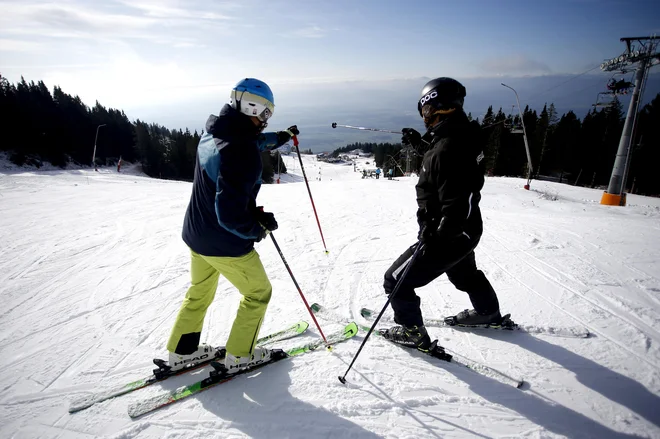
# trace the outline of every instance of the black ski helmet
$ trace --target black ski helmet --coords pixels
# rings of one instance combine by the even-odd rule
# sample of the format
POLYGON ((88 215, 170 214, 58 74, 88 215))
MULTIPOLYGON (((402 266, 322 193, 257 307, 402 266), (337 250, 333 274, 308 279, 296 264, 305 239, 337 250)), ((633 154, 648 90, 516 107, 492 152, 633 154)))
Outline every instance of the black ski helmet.
POLYGON ((435 112, 439 110, 446 110, 458 107, 462 108, 466 94, 466 89, 461 83, 452 78, 444 77, 439 77, 426 83, 422 90, 420 99, 418 102, 418 110, 421 117, 429 117, 435 112))

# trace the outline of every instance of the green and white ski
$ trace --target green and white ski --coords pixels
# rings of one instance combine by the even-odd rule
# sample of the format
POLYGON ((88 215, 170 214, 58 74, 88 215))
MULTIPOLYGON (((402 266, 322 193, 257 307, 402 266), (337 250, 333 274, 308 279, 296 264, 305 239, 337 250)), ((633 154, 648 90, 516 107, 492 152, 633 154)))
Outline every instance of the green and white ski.
MULTIPOLYGON (((451 363, 472 370, 472 371, 497 380, 503 383, 515 386, 517 388, 523 388, 526 382, 522 379, 510 376, 498 370, 484 364, 475 361, 454 352, 450 352, 438 345, 436 340, 428 351, 424 351, 415 349, 415 351, 428 355, 448 363, 451 363)), ((314 313, 320 317, 337 322, 341 322, 347 320, 332 311, 325 308, 318 303, 314 303, 310 307, 314 313)), ((375 321, 376 315, 373 311, 364 312, 364 307, 362 315, 366 320, 375 321)), ((371 329, 367 326, 359 325, 360 330, 367 332, 371 329)), ((383 336, 382 330, 375 329, 372 334, 383 336)), ((398 343, 392 342, 394 344, 401 347, 406 347, 398 343)))
MULTIPOLYGON (((69 409, 69 413, 74 413, 88 408, 97 403, 135 391, 164 380, 173 376, 180 375, 205 366, 209 364, 213 361, 223 359, 225 354, 225 347, 217 347, 214 355, 203 361, 191 364, 182 370, 174 372, 171 371, 164 360, 158 359, 154 359, 154 363, 159 367, 150 375, 132 382, 97 393, 89 394, 72 402, 69 409)), ((301 321, 288 327, 265 336, 257 340, 257 345, 261 346, 295 337, 304 333, 307 329, 309 325, 307 321, 301 321)))
MULTIPOLYGON (((127 412, 132 419, 146 414, 191 396, 208 389, 227 382, 238 376, 248 373, 281 360, 304 354, 315 350, 326 345, 325 341, 321 339, 316 340, 284 351, 278 349, 274 351, 270 361, 243 370, 235 374, 230 375, 217 371, 223 369, 223 367, 214 363, 214 367, 218 370, 211 372, 210 377, 187 386, 182 387, 170 393, 160 395, 140 401, 130 405, 127 412)), ((345 341, 356 335, 358 331, 358 327, 354 322, 350 322, 342 330, 332 333, 326 337, 329 345, 331 345, 345 341)))
MULTIPOLYGON (((557 327, 515 324, 510 318, 510 314, 506 314, 503 318, 502 324, 497 325, 493 324, 479 325, 461 325, 455 322, 455 317, 446 317, 441 319, 425 317, 424 320, 425 327, 435 327, 470 330, 474 329, 478 330, 483 329, 510 331, 516 331, 533 335, 538 334, 574 338, 587 338, 591 335, 588 329, 580 327, 557 327)), ((373 320, 377 313, 367 308, 362 308, 360 312, 365 319, 373 320)), ((395 324, 391 318, 383 317, 383 322, 395 324)))

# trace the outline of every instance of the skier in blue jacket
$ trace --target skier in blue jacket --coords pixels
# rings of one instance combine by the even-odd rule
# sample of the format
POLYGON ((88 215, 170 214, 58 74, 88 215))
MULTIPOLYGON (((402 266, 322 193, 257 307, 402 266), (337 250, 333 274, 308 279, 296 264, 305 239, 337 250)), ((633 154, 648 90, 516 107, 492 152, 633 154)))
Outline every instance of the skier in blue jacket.
POLYGON ((253 78, 244 78, 231 90, 230 103, 224 105, 218 116, 212 115, 207 119, 206 130, 198 145, 192 193, 184 220, 182 238, 191 250, 191 283, 172 329, 167 348, 170 353, 169 364, 173 370, 179 370, 205 356, 213 354, 213 347, 199 343, 206 312, 213 300, 220 274, 233 284, 243 296, 226 345, 225 367, 228 373, 234 373, 243 368, 266 361, 270 358, 270 350, 254 346, 272 293, 272 288, 254 245, 279 226, 273 214, 257 206, 256 198, 260 189, 262 171, 261 152, 281 147, 299 132, 295 124, 285 131, 262 133, 274 111, 274 98, 268 84, 253 78))

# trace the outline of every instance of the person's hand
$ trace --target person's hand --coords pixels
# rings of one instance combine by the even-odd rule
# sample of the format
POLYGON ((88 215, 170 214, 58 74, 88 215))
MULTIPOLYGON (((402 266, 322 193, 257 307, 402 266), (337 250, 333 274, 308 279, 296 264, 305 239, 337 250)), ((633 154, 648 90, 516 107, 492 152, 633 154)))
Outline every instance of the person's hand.
POLYGON ((257 222, 262 225, 263 228, 269 232, 276 230, 278 228, 278 224, 275 218, 273 213, 269 212, 265 212, 261 206, 257 208, 256 218, 257 222))
POLYGON ((432 241, 436 240, 438 236, 436 232, 436 228, 431 224, 425 222, 420 228, 418 235, 418 240, 422 243, 427 244, 432 241))
POLYGON ((278 142, 279 145, 283 145, 291 140, 293 136, 296 136, 300 134, 300 133, 296 125, 293 125, 286 130, 277 132, 278 142))
POLYGON ((412 128, 402 128, 402 136, 401 140, 402 144, 406 144, 411 146, 416 147, 420 145, 422 141, 422 137, 420 133, 416 130, 412 128))
POLYGON ((436 230, 437 232, 438 223, 431 213, 425 207, 418 209, 417 214, 417 218, 420 229, 418 235, 418 239, 422 242, 427 243, 437 238, 436 230))
POLYGON ((275 134, 277 134, 277 141, 279 146, 281 146, 285 144, 291 140, 292 136, 288 131, 279 131, 275 134))

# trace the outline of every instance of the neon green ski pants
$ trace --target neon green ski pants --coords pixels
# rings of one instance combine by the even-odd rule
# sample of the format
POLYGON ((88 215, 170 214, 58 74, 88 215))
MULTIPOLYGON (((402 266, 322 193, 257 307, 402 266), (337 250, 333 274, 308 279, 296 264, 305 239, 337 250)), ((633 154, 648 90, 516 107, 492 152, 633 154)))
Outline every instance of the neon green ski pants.
POLYGON ((189 354, 197 350, 206 313, 215 296, 220 273, 235 286, 243 296, 240 303, 226 346, 228 352, 235 356, 251 356, 272 292, 272 287, 257 252, 253 250, 245 255, 238 257, 214 257, 204 256, 191 251, 191 283, 178 314, 167 345, 168 351, 183 354, 189 354))

